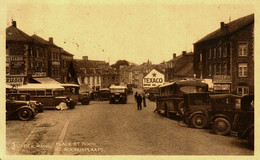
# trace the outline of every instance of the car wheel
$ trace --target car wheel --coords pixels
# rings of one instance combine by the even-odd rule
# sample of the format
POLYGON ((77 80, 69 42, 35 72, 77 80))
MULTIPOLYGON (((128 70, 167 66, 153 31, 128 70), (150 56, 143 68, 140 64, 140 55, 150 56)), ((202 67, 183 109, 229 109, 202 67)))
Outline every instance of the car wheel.
POLYGON ((207 125, 208 124, 206 116, 202 114, 196 114, 194 115, 193 115, 191 119, 191 123, 192 127, 200 129, 205 128, 207 125))
POLYGON ((22 109, 18 111, 18 116, 20 120, 27 121, 31 119, 32 117, 33 119, 33 115, 32 110, 25 108, 22 109))
POLYGON ((231 129, 231 126, 229 121, 224 118, 216 118, 213 124, 213 132, 220 135, 228 135, 231 129))
POLYGON ((249 145, 253 150, 254 148, 254 128, 250 129, 250 131, 248 133, 248 141, 249 145))
POLYGON ((75 105, 69 105, 69 109, 74 109, 75 107, 75 105))
POLYGON ((44 107, 42 106, 38 108, 38 112, 40 113, 44 112, 44 107))
POLYGON ((180 115, 184 115, 184 101, 181 101, 178 105, 178 112, 180 115))
POLYGON ((82 100, 81 103, 83 105, 88 105, 89 103, 89 101, 87 100, 82 100))

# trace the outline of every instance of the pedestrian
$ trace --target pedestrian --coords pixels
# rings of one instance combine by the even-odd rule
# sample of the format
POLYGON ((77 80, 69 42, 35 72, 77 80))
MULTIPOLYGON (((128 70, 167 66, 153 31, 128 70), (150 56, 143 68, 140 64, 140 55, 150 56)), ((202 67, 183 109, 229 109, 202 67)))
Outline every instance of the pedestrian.
POLYGON ((158 112, 159 104, 157 97, 155 100, 156 102, 156 107, 154 111, 154 112, 158 112))
POLYGON ((137 106, 138 110, 142 110, 142 98, 140 94, 138 94, 137 97, 137 106))
POLYGON ((146 107, 146 96, 144 92, 142 97, 143 101, 143 106, 146 107))
POLYGON ((137 100, 138 92, 136 90, 135 96, 134 94, 135 100, 136 102, 137 100))

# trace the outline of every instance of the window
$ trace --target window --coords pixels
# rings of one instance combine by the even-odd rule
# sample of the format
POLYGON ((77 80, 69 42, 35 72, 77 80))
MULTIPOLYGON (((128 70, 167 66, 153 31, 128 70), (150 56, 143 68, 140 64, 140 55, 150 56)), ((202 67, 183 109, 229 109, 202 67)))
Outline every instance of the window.
POLYGON ((239 56, 241 57, 249 55, 247 54, 248 46, 246 43, 245 43, 240 43, 239 46, 239 56))
POLYGON ((219 47, 219 51, 218 58, 221 58, 222 54, 222 49, 223 48, 219 47))
POLYGON ((99 84, 99 77, 97 77, 97 84, 99 84))
POLYGON ((216 75, 216 64, 213 64, 213 73, 211 74, 216 75))
POLYGON ((247 95, 249 92, 249 88, 246 86, 238 86, 237 90, 237 94, 241 95, 242 96, 247 95))
POLYGON ((213 50, 209 49, 209 54, 208 59, 211 59, 212 55, 212 51, 213 50))
POLYGON ((216 58, 216 52, 217 52, 215 47, 214 49, 213 58, 216 58))
POLYGON ((248 75, 248 67, 247 63, 239 63, 238 66, 238 73, 239 71, 238 76, 241 77, 247 77, 248 75))
POLYGON ((223 57, 227 57, 227 46, 225 46, 223 52, 223 57))
POLYGON ((221 75, 221 64, 218 64, 216 65, 217 69, 216 67, 217 71, 216 74, 219 75, 221 75))
POLYGON ((223 75, 227 75, 227 65, 228 64, 224 63, 222 69, 222 73, 223 75))
POLYGON ((90 84, 90 77, 87 77, 87 83, 90 84))
POLYGON ((212 65, 210 64, 209 63, 208 70, 209 75, 213 74, 212 73, 212 65))
POLYGON ((202 62, 202 53, 200 53, 200 62, 202 62))

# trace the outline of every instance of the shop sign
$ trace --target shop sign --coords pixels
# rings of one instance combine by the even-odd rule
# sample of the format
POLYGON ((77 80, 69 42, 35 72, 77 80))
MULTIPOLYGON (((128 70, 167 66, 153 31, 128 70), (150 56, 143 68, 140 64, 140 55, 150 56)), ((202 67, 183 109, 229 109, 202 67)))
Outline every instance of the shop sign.
POLYGON ((60 62, 52 62, 52 65, 60 65, 60 62))
POLYGON ((143 78, 143 87, 155 87, 159 85, 162 85, 164 82, 164 74, 161 73, 154 69, 148 74, 148 75, 143 78))
POLYGON ((214 84, 214 90, 217 91, 230 91, 230 84, 214 84))
POLYGON ((13 77, 9 76, 7 77, 6 78, 6 84, 13 85, 23 85, 24 79, 24 77, 15 77, 11 76, 13 77))
POLYGON ((214 75, 213 78, 213 83, 231 83, 231 76, 229 75, 214 75))
POLYGON ((22 61, 19 61, 15 62, 11 62, 11 68, 16 69, 20 69, 24 68, 24 62, 22 61))
POLYGON ((36 73, 32 74, 32 77, 46 77, 47 76, 46 72, 34 72, 36 73))
POLYGON ((23 57, 21 56, 7 56, 6 59, 8 61, 23 61, 23 57))

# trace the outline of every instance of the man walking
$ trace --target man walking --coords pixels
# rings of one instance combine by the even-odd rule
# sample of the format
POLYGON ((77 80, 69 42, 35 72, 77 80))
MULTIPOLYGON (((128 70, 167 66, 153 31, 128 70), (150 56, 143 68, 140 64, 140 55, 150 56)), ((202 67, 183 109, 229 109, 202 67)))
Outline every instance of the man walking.
POLYGON ((137 93, 137 90, 134 96, 136 103, 137 101, 138 91, 137 93))
POLYGON ((143 106, 146 107, 146 96, 144 92, 142 97, 143 101, 143 106))
POLYGON ((142 110, 142 98, 140 94, 138 94, 137 97, 137 106, 138 110, 142 110))

